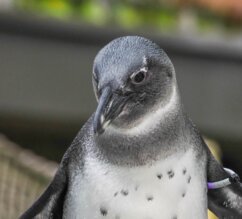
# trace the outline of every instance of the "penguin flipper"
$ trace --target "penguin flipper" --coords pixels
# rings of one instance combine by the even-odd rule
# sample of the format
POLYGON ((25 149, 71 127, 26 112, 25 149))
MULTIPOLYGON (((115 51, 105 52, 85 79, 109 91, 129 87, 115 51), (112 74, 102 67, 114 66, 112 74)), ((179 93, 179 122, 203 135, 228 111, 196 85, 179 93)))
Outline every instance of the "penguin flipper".
MULTIPOLYGON (((209 189, 208 192, 208 206, 211 211, 217 216, 220 218, 228 219, 230 218, 237 219, 241 219, 242 217, 242 184, 238 182, 234 182, 234 183, 224 187, 216 189, 209 189)), ((217 162, 209 150, 208 158, 207 175, 208 182, 214 182, 222 180, 230 177, 228 174, 221 165, 217 162)))
POLYGON ((71 162, 80 162, 81 158, 83 154, 83 145, 85 141, 85 137, 89 135, 89 128, 92 123, 93 115, 82 128, 77 135, 73 141, 70 147, 69 147, 64 155, 58 170, 55 175, 54 178, 45 191, 29 209, 21 215, 19 219, 32 219, 36 217, 46 219, 61 219, 63 214, 63 210, 64 204, 65 199, 68 188, 69 179, 68 178, 68 167, 71 162))
POLYGON ((55 219, 62 218, 62 214, 63 208, 64 199, 67 187, 66 178, 65 174, 64 174, 62 169, 60 168, 57 172, 54 178, 42 195, 40 196, 28 210, 21 215, 19 219, 31 219, 36 217, 34 216, 38 216, 38 218, 51 218, 55 219))

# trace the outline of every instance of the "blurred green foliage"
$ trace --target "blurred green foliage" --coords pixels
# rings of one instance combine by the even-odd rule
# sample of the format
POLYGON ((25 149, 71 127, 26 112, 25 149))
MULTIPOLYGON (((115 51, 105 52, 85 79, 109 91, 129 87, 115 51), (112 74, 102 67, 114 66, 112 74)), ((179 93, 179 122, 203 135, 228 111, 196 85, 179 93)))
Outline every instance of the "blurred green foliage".
POLYGON ((67 18, 78 18, 83 21, 91 23, 97 25, 107 25, 109 24, 114 25, 118 24, 124 27, 129 28, 147 26, 154 28, 161 28, 170 29, 176 27, 177 15, 177 10, 174 8, 168 8, 167 6, 159 7, 162 5, 160 3, 158 8, 153 5, 148 1, 140 1, 144 4, 138 4, 133 1, 108 1, 86 0, 20 0, 16 2, 17 8, 27 10, 27 11, 66 19, 67 18))
MULTIPOLYGON (((179 1, 171 0, 172 1, 164 0, 117 0, 16 0, 15 4, 18 9, 30 12, 31 13, 39 14, 56 17, 62 19, 75 19, 79 21, 100 26, 105 25, 120 26, 128 29, 132 28, 159 31, 177 31, 179 24, 181 11, 188 5, 179 4, 179 1)), ((193 5, 189 5, 190 9, 195 12, 197 29, 203 31, 210 31, 213 29, 220 28, 227 29, 231 27, 236 29, 239 25, 231 25, 225 17, 205 9, 202 9, 193 5)))

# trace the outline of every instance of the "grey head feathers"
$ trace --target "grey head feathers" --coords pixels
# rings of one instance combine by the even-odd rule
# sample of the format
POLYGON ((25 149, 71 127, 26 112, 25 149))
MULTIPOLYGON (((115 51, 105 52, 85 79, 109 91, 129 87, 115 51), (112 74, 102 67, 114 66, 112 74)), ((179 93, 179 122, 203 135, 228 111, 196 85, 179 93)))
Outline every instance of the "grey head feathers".
POLYGON ((98 78, 99 84, 99 88, 101 88, 107 84, 112 79, 112 86, 119 86, 122 84, 129 74, 135 71, 139 68, 148 64, 153 64, 150 62, 158 62, 164 66, 168 67, 172 67, 172 64, 168 57, 162 49, 156 44, 145 38, 136 36, 129 36, 125 37, 118 38, 112 41, 102 49, 100 51, 97 55, 94 62, 93 71, 94 77, 98 78))
POLYGON ((177 141, 184 142, 180 138, 185 135, 179 132, 185 132, 186 128, 186 119, 183 113, 176 81, 176 77, 174 67, 166 53, 156 44, 145 38, 137 36, 128 36, 113 40, 98 53, 94 61, 93 70, 93 83, 94 89, 98 102, 98 106, 93 119, 93 128, 95 135, 95 140, 98 146, 98 151, 108 159, 117 162, 133 164, 144 163, 148 160, 152 160, 161 150, 166 153, 176 150, 181 150, 181 148, 171 148, 172 142, 177 141))
MULTIPOLYGON (((156 44, 142 37, 132 36, 118 38, 111 42, 101 50, 95 58, 93 70, 93 80, 94 90, 99 103, 95 123, 102 123, 102 127, 111 123, 112 126, 126 130, 136 126, 145 117, 148 112, 153 112, 165 105, 171 99, 173 92, 177 88, 174 68, 170 60, 163 50, 156 44), (100 114, 99 109, 103 112, 100 114)), ((105 130, 101 127, 102 132, 105 130)))

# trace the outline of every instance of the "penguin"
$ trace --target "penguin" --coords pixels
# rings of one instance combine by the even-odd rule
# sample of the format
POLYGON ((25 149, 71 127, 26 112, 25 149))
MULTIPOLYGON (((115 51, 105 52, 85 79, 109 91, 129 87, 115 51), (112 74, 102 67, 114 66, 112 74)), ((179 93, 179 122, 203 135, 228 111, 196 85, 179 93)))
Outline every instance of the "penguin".
POLYGON ((22 215, 19 219, 41 218, 86 219, 156 219, 160 218, 169 219, 207 219, 207 207, 220 218, 242 218, 242 188, 239 178, 232 170, 226 169, 215 160, 196 127, 185 112, 178 89, 174 66, 165 52, 155 43, 148 39, 138 36, 125 36, 113 40, 99 51, 94 61, 92 78, 94 90, 98 103, 96 110, 79 132, 66 152, 52 181, 44 192, 34 204, 22 215))

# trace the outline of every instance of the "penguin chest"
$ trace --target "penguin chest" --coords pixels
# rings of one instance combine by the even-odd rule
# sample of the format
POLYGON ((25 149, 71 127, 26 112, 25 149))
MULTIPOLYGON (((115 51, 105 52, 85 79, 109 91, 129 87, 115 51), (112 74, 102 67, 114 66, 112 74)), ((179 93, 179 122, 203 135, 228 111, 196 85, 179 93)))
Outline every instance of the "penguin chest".
POLYGON ((76 178, 75 183, 73 184, 66 203, 66 218, 87 219, 159 219, 163 218, 172 219, 207 218, 207 210, 205 172, 205 168, 194 159, 192 152, 187 152, 186 154, 173 156, 146 166, 129 168, 114 166, 102 163, 94 159, 88 159, 83 178, 81 179, 76 178))

